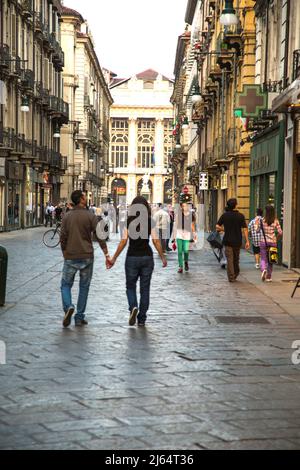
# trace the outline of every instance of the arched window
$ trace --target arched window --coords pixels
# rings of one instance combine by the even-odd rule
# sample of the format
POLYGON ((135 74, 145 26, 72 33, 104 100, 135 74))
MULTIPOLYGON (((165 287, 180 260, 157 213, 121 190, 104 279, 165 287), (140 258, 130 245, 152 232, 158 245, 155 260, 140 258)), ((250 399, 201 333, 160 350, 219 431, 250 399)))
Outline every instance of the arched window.
POLYGON ((148 119, 141 119, 138 123, 138 159, 137 163, 139 168, 153 168, 155 164, 154 158, 155 148, 154 146, 155 142, 155 121, 148 119))
POLYGON ((128 167, 128 121, 123 119, 114 119, 112 123, 111 153, 111 163, 117 168, 128 167))

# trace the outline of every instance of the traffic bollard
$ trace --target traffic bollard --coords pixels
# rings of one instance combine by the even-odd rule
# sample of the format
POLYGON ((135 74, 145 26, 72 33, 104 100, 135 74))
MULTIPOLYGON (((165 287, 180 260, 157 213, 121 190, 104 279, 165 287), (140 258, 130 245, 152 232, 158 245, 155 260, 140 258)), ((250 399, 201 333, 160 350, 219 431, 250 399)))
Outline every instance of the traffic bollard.
POLYGON ((0 307, 4 306, 5 302, 6 289, 7 273, 7 269, 8 257, 7 250, 3 247, 0 246, 0 307))

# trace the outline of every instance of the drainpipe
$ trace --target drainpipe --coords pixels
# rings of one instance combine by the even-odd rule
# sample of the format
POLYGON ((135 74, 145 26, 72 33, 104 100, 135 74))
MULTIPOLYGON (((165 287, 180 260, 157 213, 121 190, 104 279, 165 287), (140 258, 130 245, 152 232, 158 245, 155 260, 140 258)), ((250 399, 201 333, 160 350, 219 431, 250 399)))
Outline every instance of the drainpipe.
POLYGON ((264 70, 264 83, 267 83, 268 79, 268 71, 267 67, 268 61, 268 57, 269 39, 269 31, 268 27, 269 23, 269 0, 268 0, 266 8, 267 8, 266 15, 266 42, 265 49, 264 70))
POLYGON ((285 44, 285 50, 284 69, 284 76, 283 80, 285 89, 287 87, 288 73, 288 58, 290 54, 289 53, 289 39, 290 25, 289 21, 290 15, 290 0, 286 0, 287 4, 287 8, 286 17, 287 18, 286 25, 285 44))

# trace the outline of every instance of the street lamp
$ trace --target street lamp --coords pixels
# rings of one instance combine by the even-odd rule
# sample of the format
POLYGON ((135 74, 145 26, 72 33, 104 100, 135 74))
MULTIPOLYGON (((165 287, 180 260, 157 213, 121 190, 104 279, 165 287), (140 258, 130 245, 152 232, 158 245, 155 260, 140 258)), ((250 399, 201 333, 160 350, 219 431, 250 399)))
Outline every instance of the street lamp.
POLYGON ((189 128, 189 124, 188 117, 185 117, 182 124, 182 129, 185 130, 189 128))
POLYGON ((60 134, 60 127, 57 123, 55 126, 55 128, 53 136, 56 139, 60 139, 61 135, 60 134))
POLYGON ((77 140, 75 143, 75 147, 76 153, 80 153, 81 151, 80 145, 79 144, 77 140))
POLYGON ((198 82, 195 86, 195 88, 191 98, 194 104, 199 103, 203 101, 200 90, 200 89, 198 82))
POLYGON ((26 112, 26 113, 30 111, 29 104, 29 100, 28 96, 24 95, 23 97, 22 95, 21 104, 21 108, 20 108, 22 112, 26 112))
POLYGON ((236 13, 233 7, 233 0, 225 0, 225 7, 222 12, 220 19, 220 23, 224 26, 228 26, 237 25, 238 23, 238 19, 236 15, 236 13))
POLYGON ((178 137, 176 141, 175 149, 176 147, 176 149, 180 149, 181 148, 180 137, 178 137))

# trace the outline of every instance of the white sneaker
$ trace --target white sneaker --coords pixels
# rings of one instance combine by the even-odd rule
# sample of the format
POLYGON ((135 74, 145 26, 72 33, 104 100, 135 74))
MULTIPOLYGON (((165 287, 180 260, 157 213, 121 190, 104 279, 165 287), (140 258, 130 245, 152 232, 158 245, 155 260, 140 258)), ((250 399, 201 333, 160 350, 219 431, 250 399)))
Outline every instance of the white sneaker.
POLYGON ((261 278, 263 282, 266 280, 267 272, 267 270, 264 270, 262 273, 261 278))
POLYGON ((255 266, 257 270, 258 269, 260 268, 260 264, 256 264, 255 266))
POLYGON ((267 277, 266 282, 272 282, 272 278, 268 278, 267 277))

